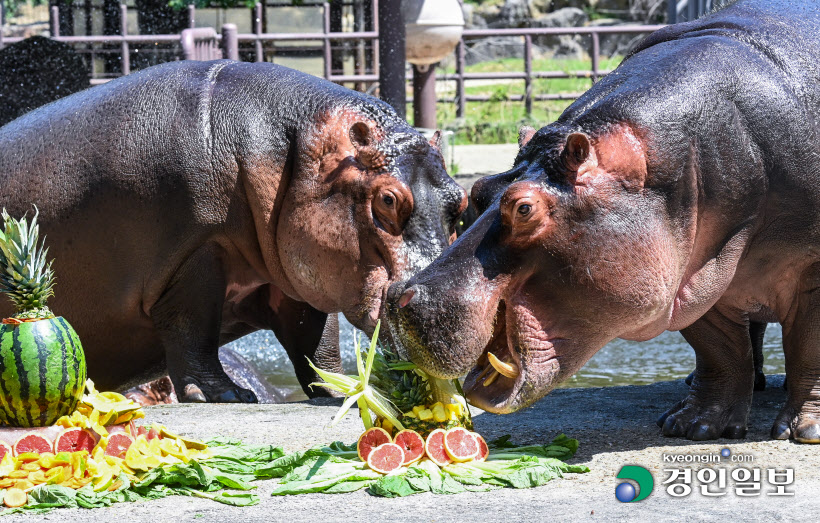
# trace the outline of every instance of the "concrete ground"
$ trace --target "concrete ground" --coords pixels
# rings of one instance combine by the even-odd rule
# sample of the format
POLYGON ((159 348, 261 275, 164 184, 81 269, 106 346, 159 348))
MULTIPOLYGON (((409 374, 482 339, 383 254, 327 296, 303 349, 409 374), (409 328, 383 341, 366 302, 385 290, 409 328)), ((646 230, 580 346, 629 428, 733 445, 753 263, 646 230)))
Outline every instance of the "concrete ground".
MULTIPOLYGON (((747 436, 744 440, 720 440, 703 443, 662 437, 654 421, 666 409, 685 395, 687 388, 680 380, 641 386, 557 390, 531 408, 506 416, 482 413, 475 416, 475 428, 488 439, 509 433, 519 443, 547 442, 560 432, 580 440, 580 449, 573 462, 589 465, 591 473, 569 475, 538 488, 442 496, 423 494, 396 499, 377 498, 363 491, 342 495, 317 494, 271 498, 275 480, 259 482, 260 505, 243 508, 231 507, 200 499, 179 496, 146 503, 128 503, 95 510, 61 509, 44 516, 11 516, 5 521, 90 521, 213 522, 240 521, 332 522, 367 521, 534 521, 579 520, 622 521, 673 520, 696 521, 758 520, 767 521, 817 519, 820 503, 820 447, 768 439, 770 426, 785 397, 780 378, 767 391, 756 393, 747 436), (664 463, 663 454, 716 454, 725 448, 753 460, 742 466, 762 471, 762 493, 746 498, 736 496, 731 475, 740 465, 729 462, 712 466, 725 469, 729 478, 722 497, 703 496, 695 479, 692 493, 680 499, 668 495, 662 482, 670 475, 662 469, 695 469, 706 466, 664 463), (656 485, 652 494, 639 503, 619 503, 613 493, 620 481, 615 477, 623 465, 640 465, 651 471, 656 485), (774 488, 766 481, 768 468, 794 469, 793 497, 773 497, 765 494, 774 488)), ((272 443, 293 451, 336 440, 354 441, 363 427, 355 414, 350 415, 335 428, 328 427, 339 400, 315 400, 301 403, 272 405, 164 405, 146 409, 147 420, 161 422, 173 430, 201 438, 219 435, 238 437, 250 442, 272 443)))
POLYGON ((508 170, 512 165, 519 148, 517 144, 496 144, 492 145, 454 145, 454 161, 458 168, 458 172, 453 176, 457 180, 461 177, 476 175, 496 174, 508 170))

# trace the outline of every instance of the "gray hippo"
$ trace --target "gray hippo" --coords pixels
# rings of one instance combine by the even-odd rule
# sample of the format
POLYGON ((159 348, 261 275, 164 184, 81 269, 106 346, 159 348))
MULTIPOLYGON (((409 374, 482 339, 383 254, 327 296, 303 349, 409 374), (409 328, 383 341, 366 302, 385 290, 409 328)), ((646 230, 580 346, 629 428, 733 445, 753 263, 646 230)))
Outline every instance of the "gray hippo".
MULTIPOLYGON (((466 206, 466 194, 446 173, 439 149, 406 124, 388 105, 368 96, 287 68, 266 63, 178 62, 154 67, 62 99, 24 115, 0 129, 0 205, 18 217, 36 208, 58 279, 51 308, 70 320, 84 343, 89 375, 101 389, 123 389, 168 373, 180 401, 254 402, 254 394, 230 381, 217 358, 219 346, 259 329, 272 329, 290 356, 303 389, 318 378, 305 357, 328 369, 341 370, 335 313, 341 312, 357 327, 370 332, 380 317, 388 284, 413 274, 434 259, 450 242, 457 218, 466 206)), ((3 302, 0 315, 13 312, 3 302)))
POLYGON ((389 325, 402 351, 429 373, 444 378, 467 375, 464 389, 471 403, 492 412, 509 413, 531 404, 578 370, 594 353, 612 339, 648 340, 667 330, 680 330, 696 352, 696 368, 689 394, 659 420, 663 434, 698 440, 745 436, 755 377, 750 323, 778 322, 782 325, 789 395, 770 432, 773 438, 820 443, 820 276, 820 29, 820 13, 815 2, 743 0, 694 22, 670 26, 650 35, 613 71, 569 107, 554 124, 523 134, 522 147, 511 170, 485 179, 472 188, 472 200, 483 215, 430 266, 388 291, 389 325))

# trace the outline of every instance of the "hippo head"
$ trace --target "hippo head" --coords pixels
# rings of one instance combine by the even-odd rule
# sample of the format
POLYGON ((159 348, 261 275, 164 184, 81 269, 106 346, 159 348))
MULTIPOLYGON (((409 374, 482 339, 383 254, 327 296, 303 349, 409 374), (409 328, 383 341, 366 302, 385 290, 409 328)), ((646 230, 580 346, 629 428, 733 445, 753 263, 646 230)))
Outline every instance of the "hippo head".
POLYGON ((438 133, 430 142, 387 109, 384 113, 364 114, 355 108, 343 108, 330 112, 322 122, 301 136, 295 171, 282 202, 276 231, 278 256, 292 295, 324 312, 342 312, 353 325, 367 332, 372 332, 382 312, 385 295, 390 283, 408 278, 434 260, 452 241, 457 220, 467 205, 466 192, 446 173, 438 133))
POLYGON ((620 124, 595 132, 556 125, 522 132, 522 147, 510 171, 482 179, 473 187, 472 198, 481 217, 434 262, 409 280, 392 286, 388 294, 389 324, 401 352, 431 374, 445 379, 467 375, 464 388, 471 404, 496 413, 508 413, 533 403, 575 372, 601 347, 614 338, 650 339, 668 327, 685 264, 685 246, 690 244, 688 214, 670 220, 669 202, 680 198, 668 198, 649 188, 647 147, 637 130, 620 124))

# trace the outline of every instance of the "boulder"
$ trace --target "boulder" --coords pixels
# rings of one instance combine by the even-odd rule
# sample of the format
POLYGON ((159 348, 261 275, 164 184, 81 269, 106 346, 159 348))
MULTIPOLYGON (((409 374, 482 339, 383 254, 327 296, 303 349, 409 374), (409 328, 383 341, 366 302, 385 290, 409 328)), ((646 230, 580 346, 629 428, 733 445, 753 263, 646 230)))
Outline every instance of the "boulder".
POLYGON ((0 50, 0 125, 3 125, 31 110, 89 87, 89 72, 84 60, 68 45, 40 36, 34 36, 8 46, 0 50))

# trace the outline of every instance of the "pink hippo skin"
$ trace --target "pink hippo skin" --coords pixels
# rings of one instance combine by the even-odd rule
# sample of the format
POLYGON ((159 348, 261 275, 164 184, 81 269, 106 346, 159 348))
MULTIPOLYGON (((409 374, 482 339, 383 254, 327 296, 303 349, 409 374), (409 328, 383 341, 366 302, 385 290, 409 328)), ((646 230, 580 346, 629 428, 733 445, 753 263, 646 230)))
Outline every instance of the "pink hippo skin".
POLYGON ((431 265, 407 281, 393 285, 388 293, 390 328, 401 350, 423 369, 444 379, 467 374, 464 388, 471 404, 496 413, 509 413, 530 405, 578 370, 594 353, 612 339, 648 340, 667 330, 680 330, 696 351, 696 368, 689 395, 659 419, 663 434, 698 440, 745 437, 755 377, 750 323, 778 322, 782 325, 789 397, 770 431, 773 438, 820 443, 820 131, 820 12, 815 3, 744 0, 696 21, 667 27, 649 36, 621 65, 570 106, 556 122, 535 132, 523 130, 522 147, 510 171, 481 180, 471 193, 481 217, 431 265), (489 366, 490 353, 508 365, 489 366))

